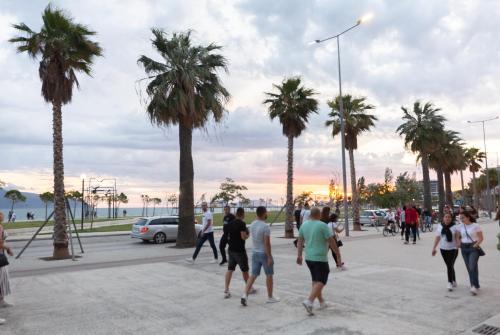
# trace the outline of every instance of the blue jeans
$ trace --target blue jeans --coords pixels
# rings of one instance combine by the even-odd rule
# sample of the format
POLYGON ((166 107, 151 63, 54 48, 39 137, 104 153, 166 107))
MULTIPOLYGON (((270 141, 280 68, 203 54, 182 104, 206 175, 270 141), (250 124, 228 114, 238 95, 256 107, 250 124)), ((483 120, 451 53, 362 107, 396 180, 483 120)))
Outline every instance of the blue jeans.
POLYGON ((272 263, 269 267, 268 262, 268 257, 266 253, 260 252, 255 252, 255 250, 252 254, 252 275, 256 277, 260 276, 262 266, 266 275, 267 276, 272 276, 274 273, 274 263, 272 263))
POLYGON ((204 243, 208 240, 211 247, 213 251, 214 257, 216 259, 218 258, 217 249, 215 245, 214 236, 214 232, 209 232, 211 233, 206 233, 202 235, 202 236, 197 242, 195 251, 193 255, 193 259, 196 259, 204 243))
POLYGON ((479 282, 478 265, 479 253, 478 249, 474 248, 472 243, 461 243, 461 252, 468 272, 471 286, 478 288, 480 288, 479 282))

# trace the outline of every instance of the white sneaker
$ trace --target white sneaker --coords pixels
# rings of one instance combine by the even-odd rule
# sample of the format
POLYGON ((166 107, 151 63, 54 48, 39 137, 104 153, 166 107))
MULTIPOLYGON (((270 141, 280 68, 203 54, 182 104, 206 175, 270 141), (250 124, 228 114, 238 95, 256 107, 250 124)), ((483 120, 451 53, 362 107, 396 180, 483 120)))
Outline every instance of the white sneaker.
POLYGON ((1 325, 5 324, 6 320, 5 319, 1 319, 0 317, 0 325, 1 325))
POLYGON ((252 295, 254 294, 257 294, 257 289, 253 288, 247 293, 252 295))
POLYGON ((448 292, 449 291, 453 291, 453 284, 449 282, 447 285, 448 292))
POLYGON ((306 310, 309 316, 310 314, 310 316, 314 315, 313 310, 313 304, 307 299, 303 301, 302 304, 306 310))
POLYGON ((248 298, 246 294, 242 295, 242 296, 240 301, 243 306, 247 306, 247 300, 248 298))
POLYGON ((211 264, 218 263, 218 259, 214 259, 209 262, 211 264))
POLYGON ((457 287, 457 283, 455 282, 453 282, 452 285, 453 288, 456 288, 457 287))
POLYGON ((228 299, 231 298, 231 293, 229 291, 225 291, 227 292, 224 292, 224 299, 228 299))
POLYGON ((265 302, 268 303, 275 303, 280 302, 280 299, 274 296, 272 297, 268 297, 267 301, 265 302))
POLYGON ((194 259, 192 258, 186 258, 185 261, 190 264, 194 264, 194 259))
POLYGON ((478 292, 476 287, 472 286, 470 289, 470 293, 475 296, 475 294, 476 296, 478 292))
POLYGON ((327 308, 328 306, 329 305, 325 302, 322 303, 321 302, 318 308, 318 310, 323 310, 327 308))

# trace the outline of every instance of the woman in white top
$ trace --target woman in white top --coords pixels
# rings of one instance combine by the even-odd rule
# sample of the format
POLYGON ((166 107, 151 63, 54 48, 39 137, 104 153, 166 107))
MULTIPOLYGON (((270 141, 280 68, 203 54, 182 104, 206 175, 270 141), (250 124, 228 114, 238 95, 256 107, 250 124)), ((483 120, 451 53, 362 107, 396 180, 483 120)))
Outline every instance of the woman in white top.
POLYGON ((462 224, 458 226, 458 230, 456 236, 457 245, 461 246, 461 251, 469 276, 471 286, 470 291, 472 295, 476 295, 480 287, 478 275, 478 262, 480 255, 480 245, 483 240, 483 234, 480 225, 476 223, 475 217, 469 212, 460 213, 460 217, 462 224))
POLYGON ((343 227, 339 227, 337 223, 337 215, 334 213, 330 214, 330 207, 323 207, 321 215, 321 221, 327 224, 332 233, 338 248, 337 247, 337 252, 331 248, 332 256, 336 264, 338 269, 342 271, 346 270, 346 267, 344 265, 340 251, 339 241, 338 234, 342 232, 344 229, 343 227))
POLYGON ((448 290, 451 291, 457 286, 455 273, 454 264, 458 255, 458 251, 455 236, 457 231, 457 227, 453 220, 453 216, 449 213, 444 215, 442 223, 437 227, 435 240, 432 252, 432 256, 435 256, 437 252, 437 246, 440 245, 440 251, 447 268, 448 285, 447 286, 448 290))

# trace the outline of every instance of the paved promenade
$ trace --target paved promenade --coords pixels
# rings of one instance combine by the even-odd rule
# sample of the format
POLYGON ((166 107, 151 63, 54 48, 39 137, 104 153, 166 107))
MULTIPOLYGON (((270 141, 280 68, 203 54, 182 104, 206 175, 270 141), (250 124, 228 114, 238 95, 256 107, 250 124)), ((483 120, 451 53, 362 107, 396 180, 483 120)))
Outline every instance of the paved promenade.
MULTIPOLYGON (((196 264, 188 265, 183 260, 194 251, 161 246, 145 245, 155 252, 151 262, 128 265, 60 272, 57 267, 43 274, 30 274, 25 264, 34 270, 38 267, 47 267, 47 262, 26 258, 12 263, 12 283, 14 307, 0 310, 0 316, 9 321, 0 328, 1 335, 126 334, 154 333, 163 334, 357 334, 462 334, 500 313, 500 251, 496 250, 498 224, 486 221, 483 225, 486 238, 484 245, 487 255, 480 260, 480 279, 482 287, 480 294, 474 297, 469 294, 467 276, 461 255, 457 261, 456 267, 459 286, 454 292, 447 292, 445 268, 441 257, 430 257, 433 233, 424 233, 416 245, 403 245, 399 237, 385 237, 373 231, 358 233, 351 238, 344 238, 343 256, 349 271, 343 272, 332 271, 325 295, 331 306, 312 317, 307 316, 301 304, 310 286, 310 278, 306 266, 300 267, 295 264, 296 250, 289 240, 280 238, 283 232, 274 230, 272 239, 276 273, 275 282, 276 294, 282 301, 276 304, 266 304, 263 277, 257 280, 258 294, 250 297, 248 307, 239 306, 239 296, 243 286, 239 272, 232 281, 233 299, 223 299, 223 284, 224 268, 209 263, 211 252, 209 248, 204 248, 196 264), (164 261, 158 261, 158 253, 164 255, 164 261)), ((80 262, 90 262, 100 256, 88 252, 80 262)), ((61 261, 58 266, 71 265, 72 261, 61 261)))

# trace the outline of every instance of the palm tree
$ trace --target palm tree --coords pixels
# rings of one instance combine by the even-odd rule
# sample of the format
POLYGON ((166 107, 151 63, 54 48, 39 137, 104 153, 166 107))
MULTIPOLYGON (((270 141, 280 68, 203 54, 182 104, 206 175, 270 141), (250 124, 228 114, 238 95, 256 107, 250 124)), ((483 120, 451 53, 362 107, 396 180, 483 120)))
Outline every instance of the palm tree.
POLYGON ((285 238, 294 238, 293 223, 294 220, 293 215, 294 208, 293 195, 293 154, 294 138, 299 137, 306 127, 309 118, 312 113, 317 113, 318 105, 317 100, 311 97, 316 93, 312 89, 308 89, 301 85, 301 77, 292 77, 282 81, 281 85, 273 85, 277 93, 266 92, 267 99, 263 102, 268 106, 268 110, 271 120, 278 119, 282 126, 283 135, 287 137, 288 141, 287 185, 286 208, 285 238))
POLYGON ((453 203, 453 194, 451 186, 451 175, 456 172, 461 170, 463 165, 464 157, 464 152, 462 140, 458 135, 458 133, 453 131, 445 131, 445 140, 444 144, 445 152, 447 159, 444 170, 445 188, 445 195, 446 203, 452 205, 453 203))
POLYGON ((439 138, 442 134, 445 118, 437 113, 441 110, 435 107, 431 102, 427 102, 423 107, 420 101, 416 101, 413 106, 413 110, 409 111, 407 107, 402 107, 404 123, 399 126, 396 131, 400 136, 404 135, 404 141, 405 147, 414 153, 418 153, 419 155, 422 167, 424 196, 424 208, 432 208, 430 187, 429 168, 429 155, 438 149, 440 141, 439 138))
MULTIPOLYGON (((353 223, 353 230, 361 230, 359 210, 359 196, 357 188, 357 182, 354 158, 354 151, 358 146, 357 138, 362 133, 369 130, 374 126, 374 122, 379 119, 373 115, 366 112, 374 109, 374 105, 366 104, 366 97, 353 97, 350 95, 344 95, 342 98, 343 103, 345 128, 345 147, 348 151, 349 155, 352 197, 353 223)), ((337 96, 334 101, 328 101, 328 105, 332 109, 328 116, 332 119, 326 121, 325 125, 332 128, 332 136, 334 137, 340 134, 341 130, 339 104, 339 96, 337 96)))
POLYGON ((58 259, 69 257, 65 203, 63 149, 62 124, 62 105, 71 102, 74 87, 79 85, 76 74, 80 72, 91 75, 91 66, 95 57, 100 56, 102 51, 98 44, 88 38, 96 34, 81 24, 76 24, 66 12, 48 5, 42 15, 43 25, 40 31, 36 32, 23 23, 15 24, 14 28, 24 35, 10 39, 11 43, 16 43, 18 52, 25 52, 34 59, 40 58, 39 69, 39 76, 42 83, 41 93, 45 101, 52 103, 53 119, 53 162, 54 184, 54 209, 55 213, 54 236, 54 247, 53 258, 58 259))
POLYGON ((8 191, 4 194, 4 198, 6 198, 10 200, 11 202, 11 212, 13 212, 15 204, 19 202, 24 202, 26 201, 26 197, 18 190, 17 189, 13 189, 8 191))
POLYGON ((153 215, 152 213, 153 217, 155 214, 155 210, 157 205, 161 204, 162 200, 159 198, 152 198, 151 200, 153 203, 153 215))
POLYGON ((485 152, 481 152, 479 148, 470 147, 472 148, 467 148, 465 154, 466 160, 468 164, 469 170, 473 175, 472 185, 473 189, 474 199, 474 204, 475 208, 479 208, 479 195, 477 191, 477 187, 476 182, 477 184, 476 176, 475 174, 480 171, 481 167, 480 162, 481 164, 486 157, 485 152))
POLYGON ((227 90, 223 87, 217 72, 221 70, 227 71, 227 61, 222 55, 215 53, 222 48, 214 44, 204 45, 192 45, 190 32, 184 33, 175 33, 169 36, 162 30, 154 27, 152 44, 161 56, 162 61, 156 61, 143 55, 138 59, 138 63, 143 67, 150 81, 146 89, 149 99, 147 107, 147 113, 152 123, 158 126, 166 126, 179 125, 180 158, 179 163, 180 180, 179 189, 179 229, 177 243, 177 247, 192 247, 195 242, 194 211, 194 196, 193 183, 194 175, 192 153, 192 135, 194 129, 205 127, 211 117, 216 123, 221 121, 225 113, 224 106, 230 96, 227 90))
POLYGON ((66 197, 71 200, 73 200, 73 213, 72 213, 75 218, 76 215, 76 207, 79 200, 83 201, 82 197, 83 197, 82 193, 77 190, 73 190, 66 193, 66 197))
POLYGON ((54 201, 54 196, 52 192, 45 192, 41 194, 40 193, 39 197, 41 201, 45 204, 45 220, 47 220, 48 216, 48 203, 54 201))

